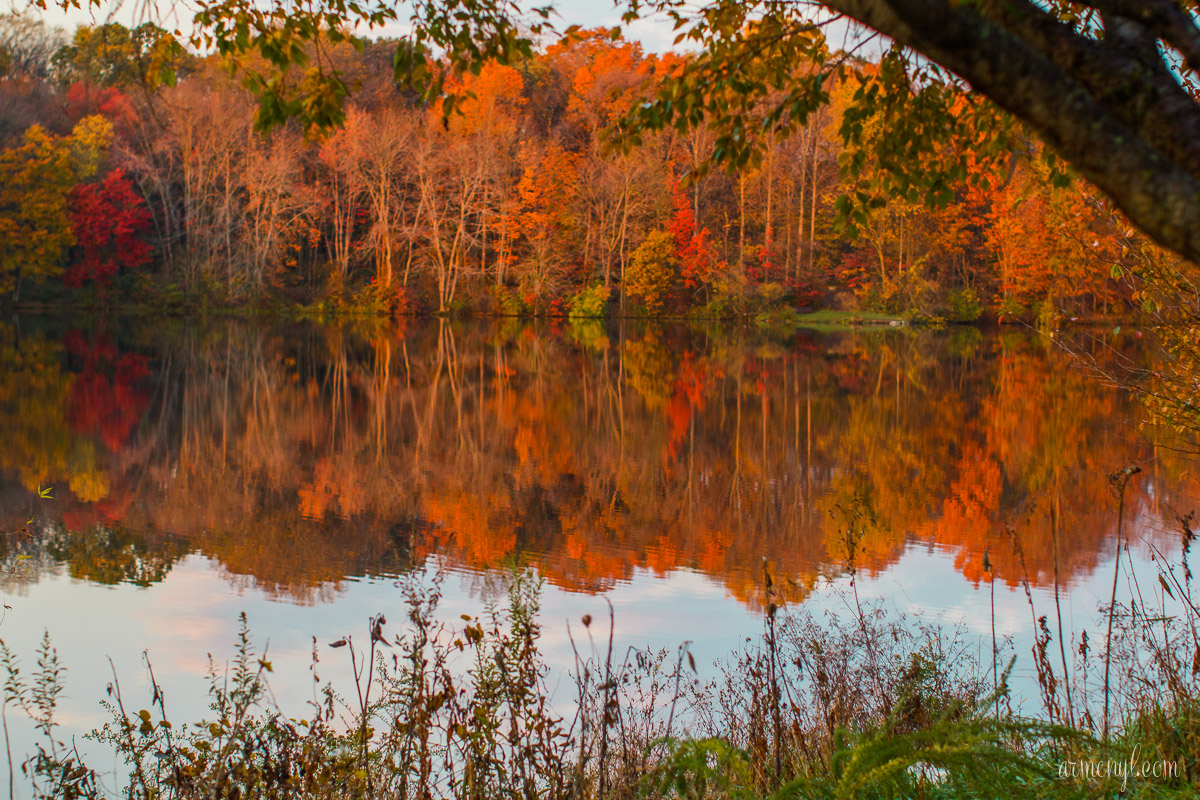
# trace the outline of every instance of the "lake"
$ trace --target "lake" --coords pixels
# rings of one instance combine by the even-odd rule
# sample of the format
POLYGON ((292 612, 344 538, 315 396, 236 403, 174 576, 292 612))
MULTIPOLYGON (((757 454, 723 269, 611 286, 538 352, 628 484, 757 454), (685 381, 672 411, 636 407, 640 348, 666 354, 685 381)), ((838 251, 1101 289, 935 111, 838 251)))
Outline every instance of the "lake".
MULTIPOLYGON (((348 633, 364 635, 370 614, 402 620, 401 581, 440 572, 446 620, 479 612, 502 593, 497 577, 523 567, 545 579, 541 610, 546 657, 566 684, 573 658, 568 621, 580 647, 584 613, 613 626, 618 648, 690 646, 702 671, 762 632, 766 574, 786 606, 839 614, 857 596, 979 637, 981 660, 989 660, 995 578, 995 624, 1029 690, 1029 648, 1037 618, 1060 609, 1070 636, 1102 637, 1098 612, 1111 592, 1119 500, 1108 474, 1137 464, 1124 496, 1130 567, 1153 587, 1153 552, 1180 558, 1179 518, 1196 507, 1197 479, 1190 456, 1153 444, 1134 399, 1097 379, 1047 337, 1025 330, 875 328, 772 336, 753 328, 554 321, 257 322, 240 320, 72 319, 24 314, 0 322, 0 521, 5 611, 0 636, 31 668, 37 643, 47 630, 69 672, 60 718, 67 736, 79 736, 109 718, 100 704, 115 669, 130 706, 147 707, 146 652, 180 721, 204 716, 209 653, 220 666, 231 656, 240 612, 276 667, 272 685, 281 707, 297 716, 315 692, 309 657, 317 645, 320 680, 348 677, 347 658, 322 646, 348 633)), ((1117 357, 1143 359, 1134 337, 1099 331, 1075 335, 1075 349, 1101 365, 1117 357)))

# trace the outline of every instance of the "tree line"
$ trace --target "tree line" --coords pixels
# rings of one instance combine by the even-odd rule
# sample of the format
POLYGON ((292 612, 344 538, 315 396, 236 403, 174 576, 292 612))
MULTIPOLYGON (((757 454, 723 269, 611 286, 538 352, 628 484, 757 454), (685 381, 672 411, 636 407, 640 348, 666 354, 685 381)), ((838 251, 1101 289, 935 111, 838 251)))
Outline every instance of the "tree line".
MULTIPOLYGON (((261 131, 253 76, 268 73, 258 56, 198 56, 157 25, 81 27, 70 37, 26 17, 10 15, 0 19, 0 285, 11 297, 54 302, 143 302, 161 307, 283 301, 351 311, 549 314, 749 315, 828 306, 969 320, 985 315, 1047 319, 1121 312, 1139 297, 1128 276, 1141 260, 1164 258, 1087 183, 1063 179, 1034 138, 1016 134, 1003 154, 963 152, 960 178, 932 208, 919 196, 873 201, 852 220, 845 211, 863 181, 862 153, 846 142, 889 136, 883 113, 866 118, 845 111, 883 67, 850 57, 825 86, 830 99, 784 138, 769 137, 757 158, 735 170, 707 170, 719 140, 712 128, 679 126, 617 138, 612 128, 695 56, 651 53, 606 29, 575 32, 511 66, 487 61, 444 81, 457 102, 449 115, 408 87, 395 68, 396 41, 332 44, 322 56, 336 65, 351 92, 344 124, 324 131, 291 124, 261 131)), ((965 94, 952 102, 967 126, 973 100, 965 94)), ((797 79, 816 67, 797 62, 797 79)))

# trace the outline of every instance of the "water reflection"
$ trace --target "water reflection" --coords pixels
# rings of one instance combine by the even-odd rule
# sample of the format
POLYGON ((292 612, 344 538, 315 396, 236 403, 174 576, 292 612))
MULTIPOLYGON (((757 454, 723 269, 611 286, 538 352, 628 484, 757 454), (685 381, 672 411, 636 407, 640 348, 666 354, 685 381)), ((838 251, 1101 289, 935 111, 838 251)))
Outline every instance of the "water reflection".
POLYGON ((764 556, 792 601, 804 598, 820 575, 853 569, 878 575, 914 546, 948 547, 965 581, 984 580, 984 552, 1003 582, 1068 585, 1104 559, 1117 519, 1107 472, 1134 462, 1145 468, 1125 499, 1130 516, 1147 536, 1169 526, 1195 493, 1184 461, 1156 451, 1138 435, 1136 410, 1129 399, 1092 381, 1039 337, 1018 333, 886 331, 801 334, 782 340, 739 329, 431 321, 395 329, 362 325, 124 322, 73 328, 54 318, 0 322, 0 430, 0 530, 17 531, 4 540, 3 582, 10 593, 58 568, 89 582, 147 585, 160 581, 191 551, 218 562, 231 581, 299 602, 326 600, 345 577, 403 573, 437 553, 466 568, 529 563, 560 588, 594 593, 645 569, 659 575, 685 568, 706 573, 751 607, 761 598, 764 556), (53 500, 36 498, 44 486, 54 487, 53 500))

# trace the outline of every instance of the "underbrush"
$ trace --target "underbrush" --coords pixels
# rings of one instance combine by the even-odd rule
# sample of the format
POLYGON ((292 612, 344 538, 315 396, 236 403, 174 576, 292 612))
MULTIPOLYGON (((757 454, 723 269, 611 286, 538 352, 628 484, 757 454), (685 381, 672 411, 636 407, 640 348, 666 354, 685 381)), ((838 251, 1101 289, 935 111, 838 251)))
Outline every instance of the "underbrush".
MULTIPOLYGON (((783 610, 764 562, 762 632, 717 666, 716 677, 702 682, 687 641, 674 650, 614 650, 616 620, 584 617, 567 627, 574 655, 572 698, 553 697, 553 673, 539 649, 541 582, 530 573, 508 575, 501 600, 452 622, 438 619, 443 575, 411 577, 400 584, 401 622, 373 615, 361 634, 313 645, 311 668, 317 690, 306 709, 280 709, 268 685, 273 664, 256 648, 243 615, 231 665, 210 664, 209 718, 183 724, 173 721, 151 664, 146 661, 150 697, 137 704, 125 696, 115 672, 102 703, 111 719, 88 736, 113 751, 124 766, 116 775, 99 773, 61 739, 56 714, 66 675, 47 633, 30 674, 0 640, 1 718, 8 766, 36 798, 343 798, 545 798, 738 798, 919 798, 931 800, 1116 797, 1169 798, 1200 796, 1200 622, 1190 566, 1193 516, 1180 519, 1181 557, 1173 562, 1155 547, 1156 586, 1141 587, 1124 542, 1125 491, 1136 466, 1108 476, 1118 503, 1116 554, 1103 640, 1065 634, 1059 615, 1039 615, 1028 582, 1023 585, 1034 633, 1029 690, 1019 698, 1009 688, 1018 655, 992 631, 990 646, 965 630, 926 623, 860 601, 855 582, 860 516, 846 513, 844 613, 783 610), (15 762, 9 732, 9 714, 26 715, 38 736, 34 753, 15 762), (353 678, 346 687, 320 683, 318 665, 330 656, 347 659, 353 678), (1122 579, 1130 588, 1128 604, 1116 602, 1122 579), (1020 701, 1037 699, 1039 708, 1026 713, 1020 701)), ((1020 535, 1007 529, 1014 551, 1022 560, 1020 535)), ((988 553, 982 569, 992 578, 988 553)))
POLYGON ((41 736, 35 753, 16 767, 35 797, 84 798, 104 795, 101 787, 115 781, 129 798, 963 798, 1170 797, 1195 796, 1200 723, 1193 658, 1194 621, 1114 615, 1120 641, 1105 658, 1119 660, 1127 678, 1111 697, 1114 725, 1106 739, 1098 730, 1096 692, 1077 682, 1070 712, 1059 698, 1064 678, 1039 671, 1048 712, 1031 719, 1013 711, 1005 666, 982 662, 970 637, 851 602, 849 615, 784 613, 771 599, 769 574, 763 633, 720 665, 717 679, 701 682, 687 643, 674 650, 613 652, 613 620, 582 619, 568 629, 576 652, 573 702, 551 701, 550 670, 539 653, 538 581, 520 574, 507 585, 506 601, 452 623, 436 621, 441 579, 403 585, 404 621, 396 626, 375 615, 361 635, 314 645, 313 666, 334 654, 350 661, 355 679, 348 687, 323 686, 303 714, 277 708, 268 687, 272 664, 256 649, 244 617, 232 665, 211 668, 209 719, 185 725, 174 722, 149 664, 150 697, 144 709, 124 696, 115 674, 104 703, 112 719, 90 736, 112 748, 126 766, 119 776, 101 776, 58 738, 55 711, 65 675, 47 635, 28 679, 14 654, 1 644, 6 742, 8 713, 25 713, 41 736), (1145 779, 1121 771, 1141 758, 1173 762, 1176 773, 1145 779), (1083 779, 1064 772, 1063 764, 1110 764, 1083 779), (1149 652, 1135 640, 1157 637, 1149 652))

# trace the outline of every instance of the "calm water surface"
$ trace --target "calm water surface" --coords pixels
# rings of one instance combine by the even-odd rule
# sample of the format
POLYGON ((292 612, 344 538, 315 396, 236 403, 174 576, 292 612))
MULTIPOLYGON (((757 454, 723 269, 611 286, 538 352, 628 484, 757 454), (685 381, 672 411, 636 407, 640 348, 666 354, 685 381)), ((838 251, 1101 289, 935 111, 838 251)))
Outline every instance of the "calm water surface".
MULTIPOLYGON (((674 647, 691 640, 699 664, 712 664, 761 631, 764 561, 791 605, 839 612, 853 570, 860 594, 923 618, 961 625, 990 644, 991 611, 985 550, 995 574, 997 627, 1026 662, 1033 618, 1052 611, 1056 584, 1070 630, 1100 636, 1096 612, 1110 592, 1117 504, 1106 474, 1133 463, 1143 467, 1125 497, 1134 568, 1152 577, 1151 546, 1178 558, 1177 517, 1197 506, 1194 461, 1150 444, 1131 399, 1094 381, 1044 338, 1019 332, 878 330, 771 337, 746 329, 434 321, 393 326, 156 321, 90 322, 25 316, 0 322, 0 531, 21 531, 3 538, 4 641, 32 662, 36 643, 48 629, 70 673, 62 720, 68 734, 82 734, 107 718, 99 703, 114 665, 132 705, 145 706, 142 652, 148 652, 179 721, 203 717, 208 657, 228 659, 241 611, 270 653, 279 705, 297 716, 312 693, 311 648, 364 628, 369 614, 404 617, 397 582, 413 574, 443 572, 445 619, 480 611, 498 592, 494 575, 515 565, 534 568, 546 581, 542 610, 546 655, 565 685, 572 658, 566 623, 587 613, 606 621, 612 600, 619 646, 674 647)), ((350 668, 325 648, 319 678, 344 680, 350 668)), ((1110 346, 1136 359, 1122 340, 1086 344, 1102 362, 1110 346)))

